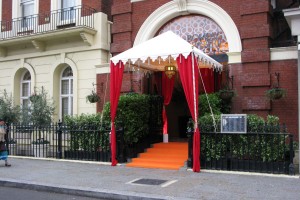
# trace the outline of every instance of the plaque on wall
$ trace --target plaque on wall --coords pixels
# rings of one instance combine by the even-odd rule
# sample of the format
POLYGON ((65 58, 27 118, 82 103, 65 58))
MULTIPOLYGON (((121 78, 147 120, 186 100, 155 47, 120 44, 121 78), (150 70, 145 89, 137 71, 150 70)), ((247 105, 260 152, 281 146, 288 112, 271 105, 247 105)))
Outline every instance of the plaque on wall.
POLYGON ((247 131, 247 115, 245 114, 221 114, 221 133, 246 133, 247 131))

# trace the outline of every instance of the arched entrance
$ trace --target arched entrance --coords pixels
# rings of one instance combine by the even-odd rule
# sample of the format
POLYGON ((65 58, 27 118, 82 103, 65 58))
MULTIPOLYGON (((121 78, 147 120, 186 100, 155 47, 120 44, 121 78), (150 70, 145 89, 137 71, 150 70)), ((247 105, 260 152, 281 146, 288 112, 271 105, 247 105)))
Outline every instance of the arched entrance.
MULTIPOLYGON (((187 42, 201 50, 219 62, 226 63, 228 62, 228 58, 226 54, 228 51, 228 42, 224 32, 212 19, 201 15, 189 15, 187 16, 181 16, 173 19, 161 27, 157 34, 158 35, 168 31, 171 31, 187 41, 187 42)), ((169 121, 168 126, 169 141, 184 141, 187 137, 186 133, 187 123, 190 117, 190 114, 178 73, 175 76, 175 81, 172 99, 169 105, 166 106, 167 116, 169 121)), ((220 89, 221 77, 220 73, 215 71, 211 68, 203 66, 200 70, 201 74, 201 81, 199 82, 200 94, 217 92, 220 89)))

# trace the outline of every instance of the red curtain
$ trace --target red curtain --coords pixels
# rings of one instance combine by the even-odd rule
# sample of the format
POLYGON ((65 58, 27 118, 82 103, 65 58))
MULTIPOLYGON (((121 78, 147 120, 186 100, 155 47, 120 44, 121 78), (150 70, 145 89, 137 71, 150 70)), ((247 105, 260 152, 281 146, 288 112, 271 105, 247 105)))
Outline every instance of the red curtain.
POLYGON ((174 75, 172 78, 168 78, 164 72, 162 75, 162 95, 164 99, 163 105, 164 103, 163 110, 163 114, 162 112, 163 118, 163 134, 168 134, 168 122, 165 107, 166 106, 170 103, 172 96, 174 85, 174 75))
MULTIPOLYGON (((206 89, 206 92, 209 94, 214 92, 214 73, 213 69, 205 68, 201 68, 200 71, 203 79, 204 85, 206 89)), ((203 83, 199 84, 202 85, 202 84, 203 83)))
POLYGON ((124 68, 124 64, 120 61, 119 63, 115 65, 112 61, 110 64, 110 100, 111 106, 110 104, 111 114, 111 152, 112 166, 116 166, 118 162, 117 163, 116 156, 116 139, 115 120, 117 109, 120 94, 122 83, 123 74, 124 68))
POLYGON ((179 73, 182 84, 191 115, 195 123, 193 141, 193 171, 196 172, 200 172, 200 132, 197 124, 198 110, 198 90, 199 88, 198 83, 199 75, 198 68, 196 60, 191 53, 186 59, 181 54, 177 59, 177 64, 179 69, 179 73))

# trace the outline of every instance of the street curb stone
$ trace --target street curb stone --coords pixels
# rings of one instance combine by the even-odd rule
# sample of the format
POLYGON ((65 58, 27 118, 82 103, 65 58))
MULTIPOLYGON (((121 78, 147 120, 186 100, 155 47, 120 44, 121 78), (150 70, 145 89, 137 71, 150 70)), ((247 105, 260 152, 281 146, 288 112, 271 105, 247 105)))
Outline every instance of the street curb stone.
POLYGON ((40 191, 52 192, 56 193, 72 195, 76 195, 85 197, 98 198, 106 199, 119 200, 164 200, 167 198, 145 196, 141 196, 141 194, 129 194, 115 193, 114 191, 110 191, 108 190, 104 191, 89 189, 91 190, 84 189, 72 188, 62 187, 58 187, 47 185, 42 185, 33 183, 16 181, 17 180, 0 180, 0 186, 7 187, 25 189, 40 191))

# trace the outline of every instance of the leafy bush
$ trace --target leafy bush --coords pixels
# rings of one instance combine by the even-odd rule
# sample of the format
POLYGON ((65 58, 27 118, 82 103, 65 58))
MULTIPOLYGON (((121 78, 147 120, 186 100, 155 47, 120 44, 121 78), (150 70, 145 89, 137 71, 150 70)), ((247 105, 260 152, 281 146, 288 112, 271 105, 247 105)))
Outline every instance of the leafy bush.
POLYGON ((35 91, 35 93, 29 97, 31 102, 29 106, 27 107, 23 107, 22 110, 22 115, 21 120, 23 124, 33 123, 34 125, 39 126, 45 126, 50 125, 52 121, 52 117, 54 113, 55 107, 53 102, 50 98, 49 100, 46 90, 42 87, 40 91, 35 91))
MULTIPOLYGON (((214 134, 213 120, 211 115, 208 114, 199 118, 199 123, 200 129, 202 133, 201 138, 201 148, 202 156, 206 157, 207 161, 211 159, 219 159, 226 156, 228 149, 226 149, 230 146, 231 157, 234 158, 242 159, 246 156, 250 159, 260 160, 264 162, 270 161, 281 160, 285 159, 285 154, 288 148, 285 142, 286 136, 282 134, 278 135, 272 134, 264 134, 269 133, 280 132, 279 123, 279 118, 276 116, 268 116, 266 121, 261 117, 257 115, 251 114, 247 115, 247 133, 257 133, 255 134, 214 134), (274 145, 277 145, 275 150, 274 145)), ((220 130, 220 115, 214 115, 217 129, 216 131, 219 132, 220 130)))
POLYGON ((105 150, 109 150, 109 131, 105 131, 105 129, 100 123, 100 114, 82 114, 78 116, 64 116, 64 123, 65 127, 70 133, 70 150, 78 150, 91 151, 93 152, 100 149, 105 150))
POLYGON ((9 124, 12 123, 16 123, 19 121, 20 113, 20 107, 16 105, 14 105, 12 95, 8 95, 7 91, 5 90, 3 90, 3 96, 0 97, 0 118, 4 120, 5 122, 9 124))
MULTIPOLYGON (((124 140, 126 144, 131 144, 136 143, 142 138, 149 134, 149 126, 150 104, 150 95, 140 94, 131 93, 120 96, 118 106, 117 113, 115 122, 117 126, 124 126, 124 140)), ((105 104, 103 111, 103 120, 104 124, 110 124, 111 119, 110 116, 110 104, 109 102, 105 104)))
POLYGON ((206 115, 207 114, 211 114, 211 111, 209 105, 210 102, 210 105, 212 109, 213 114, 221 114, 221 100, 218 95, 217 93, 210 93, 212 94, 207 94, 207 96, 206 98, 206 94, 203 94, 199 96, 199 115, 202 116, 206 115), (209 102, 208 104, 208 101, 209 99, 209 102))

